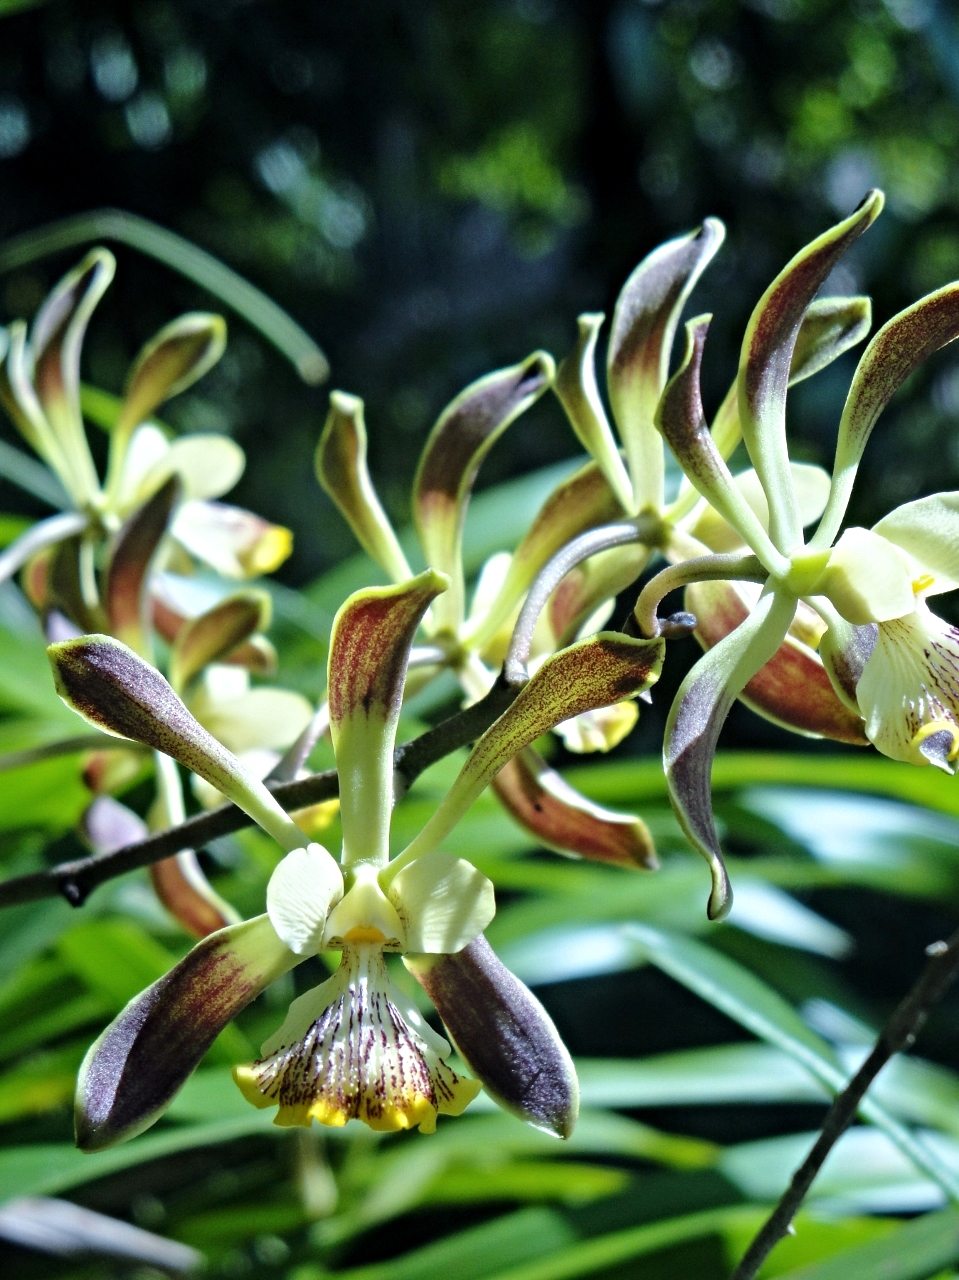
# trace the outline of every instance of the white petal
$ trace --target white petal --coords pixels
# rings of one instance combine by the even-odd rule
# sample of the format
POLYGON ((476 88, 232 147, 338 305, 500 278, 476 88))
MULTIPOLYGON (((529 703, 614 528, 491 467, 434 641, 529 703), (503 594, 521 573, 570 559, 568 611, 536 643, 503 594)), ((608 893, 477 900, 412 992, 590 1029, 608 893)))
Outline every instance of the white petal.
POLYGON ((913 614, 879 624, 876 643, 855 691, 866 722, 865 733, 880 751, 891 758, 921 765, 933 762, 945 766, 959 743, 959 631, 940 620, 920 602, 913 614), (928 741, 933 734, 952 735, 935 744, 928 741), (936 745, 945 745, 945 761, 933 750, 936 745))
POLYGON ((555 732, 562 738, 567 749, 576 753, 607 752, 620 743, 631 731, 638 720, 639 710, 635 701, 623 701, 610 706, 583 713, 556 726, 555 732))
POLYGON ((272 524, 251 512, 222 503, 192 500, 183 504, 176 516, 173 527, 174 537, 194 556, 224 576, 241 579, 271 572, 289 556, 292 546, 292 536, 289 530, 272 524))
MULTIPOLYGON (((830 477, 821 467, 800 463, 790 463, 803 528, 812 523, 822 514, 830 489, 830 477)), ((713 507, 704 506, 691 529, 692 535, 716 552, 732 551, 743 546, 742 538, 713 507)), ((769 516, 767 499, 755 470, 750 469, 734 476, 735 483, 750 507, 768 532, 769 516)))
MULTIPOLYGON (((220 675, 219 666, 213 674, 207 669, 206 677, 189 701, 190 710, 210 733, 237 755, 255 749, 282 750, 291 745, 311 720, 314 709, 305 697, 292 691, 272 688, 241 689, 239 679, 235 685, 220 675)), ((244 677, 248 676, 243 668, 235 668, 244 677)))
POLYGON ((463 859, 457 859, 441 852, 432 852, 415 859, 398 873, 390 885, 388 896, 406 927, 407 949, 412 952, 449 954, 459 951, 483 931, 495 915, 495 893, 491 881, 463 859))
POLYGON ((169 443, 164 456, 156 460, 141 482, 143 496, 154 491, 172 474, 177 473, 183 481, 185 497, 189 500, 202 500, 220 497, 234 487, 242 475, 245 465, 245 456, 242 449, 228 437, 210 434, 198 434, 180 437, 169 443))
POLYGON ((131 437, 124 456, 119 487, 119 506, 122 514, 137 504, 145 478, 154 466, 160 463, 170 448, 170 441, 159 427, 151 423, 144 423, 137 428, 131 437))
POLYGON ((854 527, 846 529, 832 551, 827 566, 815 588, 815 593, 826 595, 844 618, 855 625, 860 625, 903 617, 914 609, 914 595, 909 567, 903 554, 889 541, 870 530, 854 527))
POLYGON ((873 530, 901 548, 908 555, 915 580, 928 575, 934 580, 920 587, 924 595, 937 594, 959 587, 959 491, 937 494, 900 506, 874 526, 873 530))
POLYGON ((319 950, 330 909, 343 895, 343 878, 339 866, 324 847, 313 842, 308 847, 294 850, 283 858, 274 871, 267 887, 267 911, 278 936, 297 955, 309 955, 319 950))

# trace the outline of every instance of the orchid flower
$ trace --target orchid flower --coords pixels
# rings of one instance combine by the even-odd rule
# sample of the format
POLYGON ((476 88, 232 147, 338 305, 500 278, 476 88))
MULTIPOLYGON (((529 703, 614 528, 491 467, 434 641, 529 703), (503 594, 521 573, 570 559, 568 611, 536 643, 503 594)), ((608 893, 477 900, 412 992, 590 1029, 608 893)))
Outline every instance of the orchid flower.
MULTIPOLYGON (((959 749, 959 633, 931 614, 925 597, 959 585, 959 493, 940 494, 901 506, 870 529, 841 527, 862 452, 880 413, 904 381, 929 355, 959 336, 959 284, 946 285, 891 319, 868 344, 853 379, 840 422, 834 469, 821 521, 808 543, 786 445, 785 416, 788 373, 805 314, 832 267, 881 212, 882 195, 874 190, 851 215, 799 252, 768 288, 753 312, 743 343, 738 380, 738 414, 769 517, 764 525, 737 487, 704 422, 698 375, 710 316, 700 316, 687 323, 687 349, 681 367, 664 390, 656 422, 694 487, 736 533, 747 551, 701 557, 665 571, 645 587, 635 609, 639 634, 657 634, 657 601, 679 585, 734 581, 758 584, 743 591, 741 620, 693 668, 678 691, 667 724, 664 758, 672 801, 686 834, 709 862, 713 879, 708 914, 717 919, 729 908, 730 894, 711 808, 710 771, 719 731, 733 701, 771 661, 800 612, 811 653, 814 644, 837 693, 867 739, 892 758, 953 769, 959 749)), ((818 692, 797 686, 793 696, 807 699, 806 724, 816 725, 818 692)))
POLYGON ((76 537, 80 581, 88 606, 96 605, 93 569, 96 547, 119 529, 123 520, 154 495, 172 475, 180 476, 185 495, 172 528, 172 536, 186 553, 228 578, 243 579, 273 571, 291 552, 291 533, 247 511, 213 501, 235 486, 246 464, 242 450, 225 436, 193 434, 172 440, 150 418, 164 402, 188 388, 219 360, 225 348, 226 328, 221 316, 189 312, 165 326, 141 349, 132 366, 111 428, 107 473, 101 481, 86 438, 81 400, 80 365, 83 340, 91 315, 113 278, 116 261, 106 249, 96 248, 55 286, 40 308, 30 329, 20 319, 0 331, 0 403, 26 442, 48 466, 64 496, 64 513, 39 522, 0 555, 0 579, 11 576, 38 551, 76 537))
MULTIPOLYGON (((416 689, 445 670, 454 671, 468 700, 475 701, 487 693, 507 652, 519 609, 538 573, 571 537, 616 513, 616 501, 602 480, 573 478, 550 496, 515 555, 495 554, 481 570, 468 610, 462 544, 466 511, 480 464, 501 434, 546 391, 555 376, 552 358, 538 351, 521 363, 486 375, 463 390, 440 415, 424 447, 414 481, 412 500, 414 521, 425 560, 449 576, 452 585, 424 618, 424 643, 414 653, 416 689)), ((652 836, 642 819, 604 809, 579 794, 529 746, 506 765, 492 785, 507 809, 541 844, 561 852, 635 868, 657 866, 652 836)), ((413 571, 369 478, 363 401, 335 390, 316 456, 317 477, 350 525, 362 547, 394 583, 409 581, 413 571)), ((623 701, 558 724, 557 730, 573 750, 609 749, 632 729, 638 714, 635 701, 623 701)), ((610 615, 608 610, 592 618, 568 616, 561 626, 545 612, 527 637, 521 672, 532 671, 561 646, 596 631, 610 615)))
POLYGON ((460 1114, 483 1084, 502 1105, 539 1127, 566 1137, 576 1119, 577 1087, 573 1066, 548 1016, 530 992, 504 969, 481 935, 496 911, 492 883, 468 863, 441 852, 438 846, 499 769, 516 753, 560 720, 641 692, 659 676, 663 643, 604 633, 566 649, 547 660, 475 746, 445 798, 409 847, 389 859, 394 745, 411 645, 425 613, 449 583, 445 575, 430 570, 397 586, 360 591, 347 600, 334 621, 329 660, 329 713, 339 775, 343 845, 339 860, 305 836, 241 762, 200 726, 164 678, 131 649, 108 636, 86 636, 49 647, 58 692, 65 702, 97 727, 162 751, 204 778, 248 813, 287 851, 268 883, 265 914, 205 937, 170 973, 131 1001, 91 1048, 81 1069, 77 1095, 77 1139, 82 1149, 97 1150, 139 1133, 160 1115, 222 1028, 275 978, 322 949, 340 950, 340 966, 327 983, 295 999, 281 1028, 263 1046, 260 1060, 234 1070, 239 1088, 257 1107, 277 1106, 276 1124, 340 1126, 353 1117, 376 1129, 435 1128, 437 1114, 460 1114), (429 995, 475 1079, 467 1079, 446 1061, 451 1050, 392 981, 386 960, 398 953, 429 995))

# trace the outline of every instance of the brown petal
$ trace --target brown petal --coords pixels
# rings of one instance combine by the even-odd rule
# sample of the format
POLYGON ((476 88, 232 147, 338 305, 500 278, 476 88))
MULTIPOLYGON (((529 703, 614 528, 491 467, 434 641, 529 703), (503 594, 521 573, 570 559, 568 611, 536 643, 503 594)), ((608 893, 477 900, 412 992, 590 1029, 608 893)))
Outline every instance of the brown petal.
POLYGON ((434 1004, 454 1044, 474 1074, 499 1104, 531 1125, 561 1138, 570 1137, 579 1111, 579 1091, 575 1068, 551 1019, 533 993, 503 965, 482 935, 453 955, 407 955, 402 958, 434 1004))
MULTIPOLYGON (((757 713, 788 729, 813 737, 823 737, 860 746, 868 745, 861 716, 855 714, 837 697, 818 653, 791 633, 773 657, 745 686, 741 699, 757 713)), ((696 638, 707 651, 746 618, 750 609, 732 583, 704 582, 686 588, 685 607, 697 617, 696 638)))
POLYGON ((113 545, 106 577, 104 597, 111 633, 139 652, 144 652, 147 645, 147 609, 146 586, 151 565, 170 523, 173 512, 181 496, 182 486, 178 476, 171 476, 156 493, 131 514, 120 530, 113 545))
POLYGON ((170 657, 170 681, 174 688, 183 689, 210 663, 222 661, 255 633, 269 626, 271 599, 266 592, 249 589, 226 598, 203 614, 187 621, 177 633, 170 657))
POLYGON ((501 802, 518 823, 533 835, 539 843, 562 854, 629 867, 655 870, 658 866, 653 839, 645 823, 640 818, 607 810, 579 794, 531 748, 527 748, 506 764, 493 781, 492 786, 501 802))

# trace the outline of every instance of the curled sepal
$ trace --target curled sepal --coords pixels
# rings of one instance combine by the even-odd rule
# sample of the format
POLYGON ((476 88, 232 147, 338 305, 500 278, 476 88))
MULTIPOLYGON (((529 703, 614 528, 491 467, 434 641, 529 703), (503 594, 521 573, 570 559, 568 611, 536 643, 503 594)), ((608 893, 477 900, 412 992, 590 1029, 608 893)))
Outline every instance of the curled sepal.
POLYGON ((99 492, 99 482, 84 432, 80 403, 80 355, 85 332, 93 311, 112 280, 115 270, 115 259, 106 249, 97 248, 88 253, 78 266, 64 276, 44 302, 35 317, 30 336, 36 394, 71 471, 71 491, 81 496, 81 506, 99 492))
POLYGON ((424 447, 414 482, 413 513, 427 563, 450 576, 451 588, 438 610, 437 623, 456 630, 464 614, 464 589, 461 559, 461 542, 466 509, 478 469, 492 445, 507 427, 542 395, 554 378, 554 361, 546 352, 535 352, 527 360, 479 379, 459 394, 441 414, 424 447))
POLYGON ((273 524, 246 510, 222 503, 196 500, 188 502, 180 509, 173 527, 173 534, 192 555, 228 578, 243 579, 272 573, 288 558, 292 549, 292 532, 285 527, 273 524))
POLYGON ((449 585, 445 575, 430 570, 398 586, 374 588, 357 592, 346 601, 334 619, 329 656, 329 703, 331 731, 339 772, 351 782, 341 793, 341 813, 344 841, 344 863, 360 858, 386 861, 392 800, 392 755, 411 644, 428 606, 449 585))
POLYGON ((663 497, 663 453, 654 428, 654 413, 666 382, 673 339, 684 303, 707 265, 723 243, 726 229, 718 219, 708 217, 698 231, 660 245, 637 266, 622 289, 614 313, 607 355, 607 382, 613 413, 624 444, 632 481, 635 510, 648 506, 660 509, 663 497))
POLYGON ((244 810, 287 850, 303 846, 303 836, 260 781, 248 772, 238 759, 199 724, 161 674, 129 648, 110 636, 94 634, 50 645, 47 650, 58 694, 64 702, 89 722, 113 736, 129 739, 168 755, 204 779, 244 810))
MULTIPOLYGON (((822 737, 859 746, 867 745, 858 708, 850 705, 838 696, 821 657, 810 644, 794 634, 788 634, 773 657, 747 682, 740 697, 743 702, 758 714, 792 731, 811 737, 822 737)), ((748 597, 749 588, 729 582, 701 582, 686 588, 685 607, 697 620, 695 635, 704 649, 711 649, 744 622, 754 601, 748 597)), ((807 607, 800 604, 799 613, 807 607)))
POLYGON ((729 710, 750 679, 771 659, 782 642, 795 612, 795 597, 783 595, 764 596, 743 623, 706 653, 684 679, 670 710, 664 744, 664 764, 671 801, 684 832, 709 865, 713 883, 706 912, 711 920, 723 919, 731 906, 732 896, 713 817, 711 797, 711 769, 719 734, 729 710))
POLYGON ((226 349, 226 324, 222 317, 215 314, 194 312, 185 314, 167 324, 145 344, 134 361, 128 376, 124 397, 114 431, 119 440, 125 441, 134 428, 147 418, 165 401, 179 394, 198 380, 218 362, 226 349))
POLYGON ((840 423, 833 473, 833 489, 827 509, 813 542, 817 546, 829 546, 842 522, 863 450, 880 415, 898 389, 914 370, 936 351, 959 337, 959 283, 952 283, 923 298, 888 321, 874 336, 863 353, 849 390, 840 423))
POLYGON ((744 442, 768 497, 771 509, 770 534, 777 549, 789 555, 800 540, 801 528, 789 471, 785 432, 786 395, 794 349, 806 311, 826 277, 848 248, 876 220, 883 206, 883 195, 871 190, 853 214, 811 242, 786 265, 757 303, 744 336, 739 369, 739 412, 744 442))
POLYGON ((172 970, 133 999, 92 1045, 79 1071, 75 1115, 77 1145, 84 1151, 99 1151, 137 1135, 158 1119, 224 1027, 266 987, 300 960, 279 941, 267 915, 216 932, 197 944, 172 970))
POLYGON ((610 705, 643 692, 658 680, 664 654, 665 641, 632 639, 621 634, 604 632, 571 646, 547 658, 504 713, 477 742, 452 787, 419 835, 389 866, 397 868, 435 848, 504 765, 519 752, 562 721, 591 710, 610 705))
POLYGON ((204 938, 237 921, 237 912, 225 910, 227 905, 212 889, 204 874, 194 850, 182 850, 177 854, 150 865, 150 879, 159 900, 187 933, 197 938, 204 938))
POLYGON ((549 767, 533 748, 528 747, 504 766, 493 780, 492 786, 499 800, 519 824, 533 835, 540 844, 561 854, 633 868, 655 870, 658 866, 653 838, 646 824, 638 817, 607 810, 584 797, 566 782, 559 773, 549 767))
POLYGON ((501 1106, 524 1121, 561 1139, 571 1137, 579 1111, 579 1086, 573 1063, 550 1017, 535 996, 500 961, 482 935, 454 955, 407 954, 403 962, 428 994, 456 1047, 482 1085, 501 1106))
POLYGON ((753 550, 771 572, 782 572, 789 566, 771 542, 767 532, 735 482, 709 431, 703 411, 700 388, 700 374, 705 340, 711 317, 704 315, 691 320, 686 324, 687 344, 682 364, 665 388, 656 413, 656 423, 693 486, 753 550))
POLYGON ((367 463, 367 435, 364 419, 364 404, 360 398, 336 390, 330 394, 329 413, 315 453, 315 469, 319 482, 347 521, 360 544, 395 583, 411 578, 412 573, 388 517, 384 511, 370 479, 367 463))
POLYGON ((804 313, 793 351, 790 365, 789 384, 793 385, 817 373, 867 336, 872 322, 871 299, 865 295, 815 298, 804 313))
POLYGON ((149 652, 148 603, 146 587, 151 565, 168 527, 182 491, 181 481, 174 474, 147 501, 130 515, 116 536, 111 552, 106 578, 104 597, 111 633, 139 652, 149 652))
POLYGON ((601 314, 583 314, 578 319, 578 335, 576 345, 559 366, 556 377, 555 390, 578 437, 586 450, 597 462, 624 511, 631 512, 633 508, 633 496, 630 478, 623 463, 600 397, 595 377, 595 351, 598 333, 605 317, 601 314))
POLYGON ((597 464, 590 462, 554 490, 546 500, 515 552, 499 591, 483 612, 467 624, 466 635, 468 642, 481 647, 490 641, 518 603, 538 573, 559 550, 574 538, 590 529, 622 518, 624 511, 597 464))
POLYGON ((495 896, 493 883, 467 861, 434 851, 415 860, 397 874, 389 886, 388 895, 404 926, 407 949, 415 952, 436 953, 452 953, 461 950, 487 927, 495 915, 495 896))
POLYGON ((169 667, 171 686, 182 690, 210 663, 223 661, 256 633, 270 625, 271 599, 267 592, 247 589, 225 599, 203 614, 189 620, 178 630, 171 652, 169 667))

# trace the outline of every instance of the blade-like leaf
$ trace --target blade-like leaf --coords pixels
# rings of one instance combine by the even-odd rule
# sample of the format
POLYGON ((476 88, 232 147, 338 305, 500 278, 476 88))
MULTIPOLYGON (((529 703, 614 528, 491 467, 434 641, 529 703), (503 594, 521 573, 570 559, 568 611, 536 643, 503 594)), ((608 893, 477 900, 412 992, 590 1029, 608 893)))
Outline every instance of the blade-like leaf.
POLYGON ((340 800, 345 857, 386 857, 392 800, 393 750, 411 644, 428 606, 449 584, 445 576, 430 569, 399 586, 369 589, 355 593, 343 605, 334 621, 329 660, 329 703, 331 731, 339 770, 351 783, 342 789, 340 800))
POLYGON ((795 345, 806 311, 826 277, 848 248, 877 218, 882 209, 883 195, 871 190, 853 214, 810 243, 792 259, 764 293, 753 312, 744 337, 739 368, 739 411, 744 441, 771 505, 770 534, 775 547, 789 555, 801 539, 801 527, 789 468, 785 434, 786 395, 795 345))
POLYGON ((647 256, 631 274, 619 296, 614 313, 607 357, 607 381, 613 413, 625 447, 632 482, 635 510, 649 505, 658 510, 663 506, 663 450, 654 427, 654 414, 666 380, 675 331, 686 299, 725 238, 725 228, 719 220, 708 217, 698 231, 663 244, 647 256))
POLYGON ((545 352, 537 352, 521 363, 485 376, 462 391, 441 414, 424 448, 414 483, 413 506, 414 518, 427 563, 450 577, 450 591, 439 606, 437 622, 455 630, 463 619, 464 593, 461 549, 464 518, 475 478, 482 461, 502 432, 543 394, 555 376, 552 358, 545 352))

